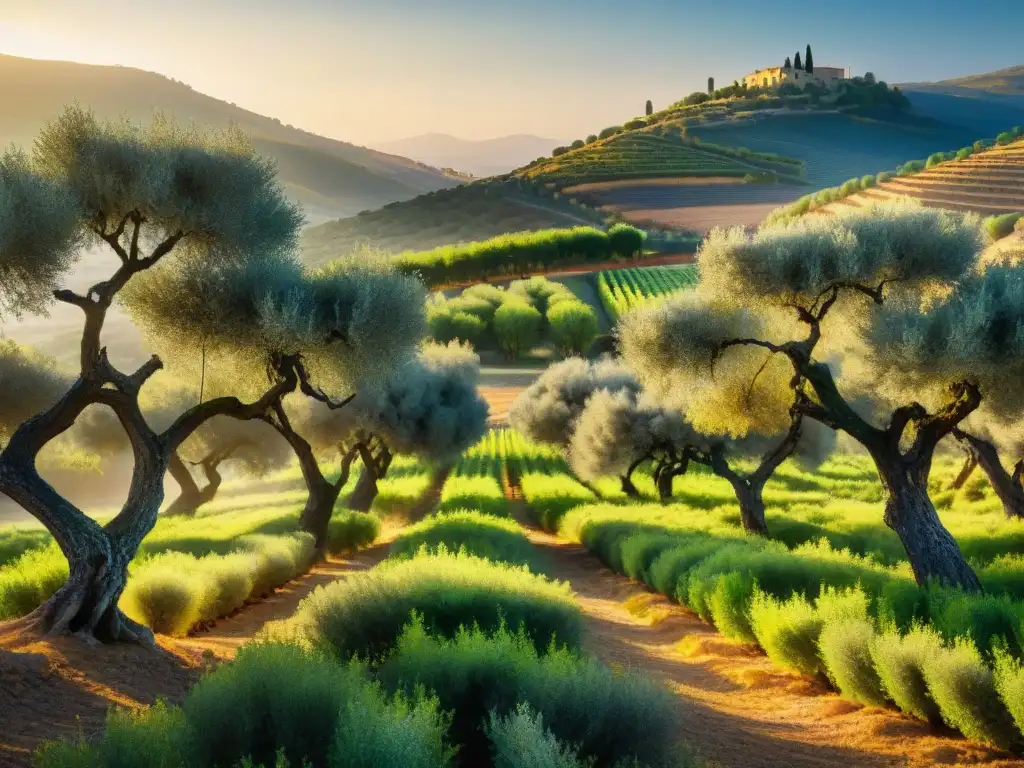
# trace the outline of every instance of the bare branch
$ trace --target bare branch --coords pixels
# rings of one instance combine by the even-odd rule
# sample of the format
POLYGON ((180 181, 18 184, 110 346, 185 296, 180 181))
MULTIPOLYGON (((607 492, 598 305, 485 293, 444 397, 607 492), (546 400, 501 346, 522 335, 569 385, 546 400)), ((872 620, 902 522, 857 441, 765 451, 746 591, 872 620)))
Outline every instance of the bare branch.
POLYGON ((54 298, 58 301, 76 306, 83 309, 89 308, 96 305, 89 297, 81 295, 67 289, 60 289, 53 292, 54 298))
POLYGON ((147 257, 138 259, 134 262, 138 265, 136 271, 140 271, 153 265, 173 250, 177 245, 187 234, 183 231, 179 230, 156 246, 151 254, 147 257))
POLYGON ((129 253, 129 260, 135 263, 138 259, 139 249, 138 245, 141 227, 144 220, 142 216, 136 211, 131 216, 134 226, 129 253))
POLYGON ((295 370, 298 376, 300 391, 307 396, 320 402, 328 406, 329 409, 334 410, 343 408, 352 402, 356 396, 356 392, 339 401, 333 399, 320 388, 313 385, 310 380, 308 372, 300 359, 295 362, 295 370))

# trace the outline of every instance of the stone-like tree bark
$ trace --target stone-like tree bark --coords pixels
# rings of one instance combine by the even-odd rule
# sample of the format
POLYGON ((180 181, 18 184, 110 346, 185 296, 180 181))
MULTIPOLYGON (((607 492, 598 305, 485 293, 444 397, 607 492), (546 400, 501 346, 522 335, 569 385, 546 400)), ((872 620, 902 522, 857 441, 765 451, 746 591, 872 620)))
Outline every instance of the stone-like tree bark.
POLYGON ((1024 475, 1024 460, 1019 460, 1015 465, 1012 474, 1006 470, 1001 461, 996 446, 990 441, 957 428, 953 430, 954 436, 966 445, 975 462, 985 473, 992 487, 1003 506, 1006 516, 1011 519, 1024 519, 1024 486, 1022 486, 1022 475, 1024 475))

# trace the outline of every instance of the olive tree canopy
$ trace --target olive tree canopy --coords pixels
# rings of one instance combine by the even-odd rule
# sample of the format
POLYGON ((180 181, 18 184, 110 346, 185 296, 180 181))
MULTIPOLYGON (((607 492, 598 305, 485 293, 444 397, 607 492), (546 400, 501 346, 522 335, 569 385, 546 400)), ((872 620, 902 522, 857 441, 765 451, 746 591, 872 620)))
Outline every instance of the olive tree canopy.
POLYGON ((577 420, 591 396, 600 390, 621 391, 638 394, 641 388, 634 373, 622 363, 608 357, 594 362, 578 358, 570 358, 549 367, 528 387, 519 395, 510 408, 509 424, 531 440, 566 447, 569 443, 577 420))

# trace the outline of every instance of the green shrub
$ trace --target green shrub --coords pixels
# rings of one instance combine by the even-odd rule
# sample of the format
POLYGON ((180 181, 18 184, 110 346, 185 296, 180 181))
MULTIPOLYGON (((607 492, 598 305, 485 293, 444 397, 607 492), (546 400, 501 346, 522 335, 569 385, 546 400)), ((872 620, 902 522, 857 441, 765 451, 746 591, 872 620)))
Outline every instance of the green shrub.
POLYGON ((1014 134, 1011 132, 1002 132, 997 135, 996 140, 996 145, 1005 145, 1009 144, 1013 142, 1015 138, 1014 134))
POLYGON ((994 676, 996 688, 1003 702, 1013 719, 1019 731, 1024 735, 1024 663, 1019 659, 1014 657, 1001 647, 994 650, 994 676))
POLYGON ((438 711, 437 701, 418 695, 388 699, 357 664, 345 666, 290 645, 251 644, 240 649, 236 660, 207 675, 189 691, 180 709, 159 703, 138 713, 112 710, 104 733, 94 742, 46 744, 35 756, 39 768, 235 768, 241 765, 284 765, 326 768, 431 768, 447 765, 452 753, 444 743, 446 721, 438 711))
POLYGON ((709 600, 710 615, 715 626, 722 634, 731 639, 753 643, 757 641, 750 623, 749 605, 754 589, 754 580, 746 574, 734 572, 719 576, 709 600))
POLYGON ((275 589, 308 570, 312 564, 314 555, 314 539, 309 533, 295 533, 285 536, 276 536, 257 534, 241 537, 238 541, 238 547, 252 551, 257 555, 256 570, 253 574, 253 588, 251 597, 258 598, 270 594, 275 589))
POLYGON ((925 169, 926 161, 920 160, 913 161, 910 161, 898 167, 897 172, 897 176, 904 176, 920 172, 925 169))
POLYGON ((433 341, 444 344, 457 340, 477 344, 487 330, 487 323, 476 315, 465 312, 435 311, 428 316, 428 323, 433 341))
POLYGON ((956 160, 963 160, 968 158, 973 155, 975 151, 974 147, 964 147, 957 151, 956 156, 956 160))
POLYGON ((1017 224, 1024 218, 1024 213, 1015 212, 1006 214, 989 216, 982 220, 982 224, 989 237, 993 241, 997 241, 1013 233, 1017 224))
POLYGON ((743 177, 743 182, 748 183, 773 184, 778 183, 779 179, 778 174, 772 171, 759 171, 755 172, 749 173, 743 177))
POLYGON ((879 184, 885 183, 891 181, 892 175, 889 171, 883 171, 875 175, 876 183, 879 184))
POLYGON ((826 623, 819 636, 819 653, 824 663, 829 679, 844 697, 864 704, 882 706, 885 701, 882 685, 872 659, 870 650, 875 636, 874 627, 869 620, 861 618, 852 618, 826 623))
POLYGON ((573 300, 569 301, 561 301, 551 307, 546 314, 552 339, 560 352, 566 355, 570 354, 585 355, 598 335, 598 322, 596 313, 590 306, 580 301, 573 300))
POLYGON ((750 619, 753 631, 759 644, 773 662, 782 667, 810 675, 818 674, 822 670, 817 644, 823 622, 812 604, 801 595, 795 595, 786 602, 782 602, 758 590, 754 595, 750 609, 750 619))
POLYGON ((869 189, 875 186, 876 182, 876 176, 868 174, 861 177, 860 182, 860 188, 863 190, 869 189))
POLYGON ((355 654, 365 658, 378 658, 392 647, 413 612, 419 613, 430 630, 451 637, 460 627, 477 625, 486 632, 496 631, 503 621, 516 628, 523 626, 541 650, 555 640, 575 647, 580 642, 581 622, 579 609, 567 584, 553 582, 529 572, 526 568, 499 564, 465 554, 451 554, 442 550, 436 555, 418 554, 410 560, 388 561, 372 570, 319 588, 302 602, 294 620, 299 633, 314 645, 325 648, 343 660, 355 654))
POLYGON ((587 768, 588 764, 579 759, 574 749, 564 745, 544 726, 542 716, 531 709, 528 704, 521 703, 509 715, 503 718, 492 713, 486 728, 486 734, 491 743, 492 759, 494 768, 587 768))
POLYGON ((32 611, 52 596, 67 580, 69 573, 68 562, 55 543, 42 548, 27 551, 0 569, 0 621, 24 616, 32 611))
POLYGON ((927 158, 925 165, 927 169, 933 168, 945 162, 949 159, 947 153, 943 153, 934 153, 927 158))
POLYGON ((181 710, 159 701, 149 708, 137 710, 110 708, 104 732, 100 738, 91 743, 81 738, 73 742, 59 741, 45 743, 37 750, 33 764, 38 768, 184 768, 188 745, 185 730, 185 721, 181 710))
POLYGON ((861 190, 861 185, 859 177, 853 179, 849 179, 840 186, 838 196, 841 197, 847 197, 861 190))
POLYGON ((371 545, 379 536, 381 524, 379 519, 375 515, 359 512, 344 512, 333 515, 328 525, 327 550, 329 554, 337 556, 353 552, 364 547, 371 545))
POLYGON ((953 646, 942 648, 924 659, 924 674, 931 696, 938 706, 943 720, 950 726, 959 730, 969 738, 1006 747, 1014 741, 1012 721, 996 690, 994 676, 970 638, 957 638, 953 646))
POLYGON ((642 230, 624 223, 619 223, 612 226, 607 233, 610 247, 613 253, 624 258, 630 258, 642 252, 646 238, 646 233, 642 230))
POLYGON ((507 301, 496 310, 493 322, 493 329, 499 347, 506 356, 512 359, 516 359, 536 345, 540 338, 542 319, 541 313, 524 302, 507 301))
POLYGON ((932 698, 925 678, 924 669, 928 659, 942 652, 942 639, 931 627, 916 625, 904 636, 894 629, 878 634, 871 643, 870 650, 883 690, 901 711, 920 719, 935 722, 939 716, 939 710, 932 698))
POLYGON ((723 546, 720 541, 713 539, 706 539, 680 545, 666 550, 656 558, 649 568, 647 583, 657 591, 681 603, 680 594, 685 595, 685 587, 688 583, 688 571, 723 546))
POLYGON ((542 717, 544 724, 560 743, 575 746, 581 758, 609 768, 625 761, 653 767, 684 765, 677 744, 677 728, 672 694, 632 672, 615 672, 595 660, 584 659, 565 649, 551 649, 541 656, 527 637, 500 630, 492 637, 478 630, 462 630, 452 639, 434 638, 425 632, 421 623, 415 622, 404 631, 394 654, 379 668, 378 675, 389 689, 400 688, 411 693, 421 686, 436 693, 442 708, 452 712, 452 741, 461 745, 460 758, 466 765, 485 765, 491 749, 484 729, 491 713, 503 718, 523 702, 542 717))
POLYGON ((464 550, 468 554, 495 562, 526 566, 536 573, 545 573, 547 569, 539 552, 530 542, 519 525, 513 521, 496 517, 476 511, 460 510, 439 514, 407 528, 389 546, 389 557, 408 559, 413 557, 423 548, 432 553, 436 553, 443 547, 450 551, 464 550))
POLYGON ((156 633, 177 636, 184 635, 201 620, 206 604, 214 600, 212 586, 199 571, 199 563, 195 557, 181 553, 170 553, 155 558, 134 569, 118 604, 128 617, 150 628, 156 633))
POLYGON ((970 637, 983 653, 988 654, 996 644, 1006 644, 1013 655, 1020 656, 1024 645, 1024 604, 1015 603, 1007 597, 982 594, 968 594, 956 590, 934 589, 928 593, 928 608, 931 621, 936 630, 949 642, 961 637, 970 637))

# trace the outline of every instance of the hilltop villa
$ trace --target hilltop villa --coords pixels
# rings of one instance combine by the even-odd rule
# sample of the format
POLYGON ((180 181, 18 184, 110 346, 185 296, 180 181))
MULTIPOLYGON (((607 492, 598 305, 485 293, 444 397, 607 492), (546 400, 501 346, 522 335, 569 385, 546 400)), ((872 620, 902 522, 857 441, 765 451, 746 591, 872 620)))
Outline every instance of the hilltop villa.
POLYGON ((842 68, 815 65, 812 73, 792 67, 774 67, 757 70, 744 76, 744 83, 750 88, 774 87, 786 81, 790 81, 801 86, 808 83, 814 83, 820 85, 832 85, 838 81, 846 78, 846 70, 842 68))

